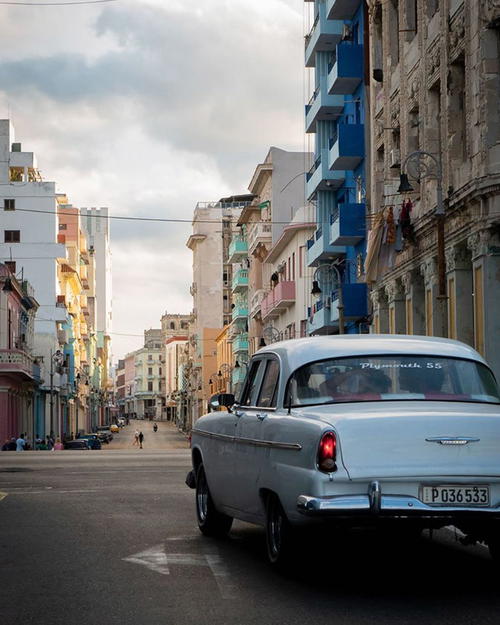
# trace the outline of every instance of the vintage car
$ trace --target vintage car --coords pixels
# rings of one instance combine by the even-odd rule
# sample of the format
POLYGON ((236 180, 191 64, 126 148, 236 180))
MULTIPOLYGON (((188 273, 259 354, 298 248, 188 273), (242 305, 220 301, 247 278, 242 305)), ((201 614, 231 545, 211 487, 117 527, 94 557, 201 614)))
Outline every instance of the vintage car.
POLYGON ((229 411, 216 411, 199 418, 192 431, 192 469, 185 482, 196 490, 196 510, 199 529, 206 535, 226 535, 234 518, 265 526, 268 558, 275 565, 285 564, 293 552, 295 529, 320 522, 351 527, 390 524, 413 530, 454 525, 465 534, 465 542, 484 541, 495 559, 500 557, 500 395, 493 373, 477 351, 457 341, 438 338, 396 335, 346 335, 304 338, 276 343, 259 350, 251 359, 240 397, 221 393, 217 402, 229 411))

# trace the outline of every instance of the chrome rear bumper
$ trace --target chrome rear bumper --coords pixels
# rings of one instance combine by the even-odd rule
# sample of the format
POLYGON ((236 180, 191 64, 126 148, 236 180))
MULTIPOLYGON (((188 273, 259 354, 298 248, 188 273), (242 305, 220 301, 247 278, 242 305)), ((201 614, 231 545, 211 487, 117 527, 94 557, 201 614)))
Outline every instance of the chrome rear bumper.
POLYGON ((399 517, 420 516, 432 518, 449 518, 457 516, 484 516, 490 518, 497 516, 500 520, 500 507, 464 507, 432 506, 424 503, 415 497, 400 495, 382 495, 379 482, 375 481, 370 483, 367 495, 360 494, 325 497, 315 497, 301 494, 297 499, 297 510, 303 514, 313 516, 330 516, 347 517, 362 516, 366 514, 372 514, 395 518, 399 517))

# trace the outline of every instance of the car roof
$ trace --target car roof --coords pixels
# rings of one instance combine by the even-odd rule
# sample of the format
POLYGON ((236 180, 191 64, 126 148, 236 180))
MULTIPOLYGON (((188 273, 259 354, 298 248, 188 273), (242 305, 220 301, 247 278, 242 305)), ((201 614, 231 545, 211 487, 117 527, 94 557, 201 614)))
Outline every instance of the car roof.
POLYGON ((267 353, 273 353, 279 356, 290 372, 310 362, 330 358, 335 358, 353 356, 404 354, 462 358, 474 360, 486 364, 485 360, 473 348, 456 340, 434 337, 407 335, 373 334, 355 334, 351 335, 316 336, 277 342, 260 349, 255 355, 263 355, 267 353))

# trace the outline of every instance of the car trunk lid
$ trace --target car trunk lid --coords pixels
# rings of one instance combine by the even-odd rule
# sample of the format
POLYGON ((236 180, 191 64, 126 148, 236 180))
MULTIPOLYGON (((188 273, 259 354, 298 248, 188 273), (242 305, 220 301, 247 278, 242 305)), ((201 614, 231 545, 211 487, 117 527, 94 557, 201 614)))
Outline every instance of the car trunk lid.
POLYGON ((395 477, 456 476, 500 476, 500 406, 476 403, 399 401, 395 402, 374 402, 330 405, 317 411, 316 415, 333 426, 337 434, 342 462, 351 479, 395 477))

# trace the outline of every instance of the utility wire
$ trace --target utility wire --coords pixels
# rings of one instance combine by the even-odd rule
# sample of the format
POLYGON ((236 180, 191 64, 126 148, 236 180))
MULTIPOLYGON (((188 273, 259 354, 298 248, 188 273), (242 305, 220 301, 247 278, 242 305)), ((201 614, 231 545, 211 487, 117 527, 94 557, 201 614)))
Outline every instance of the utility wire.
POLYGON ((4 1, 0 1, 0 5, 21 6, 62 6, 79 5, 96 4, 114 2, 119 0, 84 0, 78 1, 74 1, 64 2, 22 2, 4 1))

